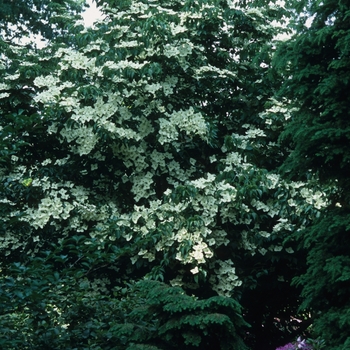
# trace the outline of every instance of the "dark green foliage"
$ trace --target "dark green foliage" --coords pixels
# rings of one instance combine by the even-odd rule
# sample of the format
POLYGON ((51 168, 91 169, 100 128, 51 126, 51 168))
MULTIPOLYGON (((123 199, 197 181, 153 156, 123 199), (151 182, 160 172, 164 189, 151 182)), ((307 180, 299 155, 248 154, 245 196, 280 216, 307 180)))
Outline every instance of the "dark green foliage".
POLYGON ((165 349, 175 349, 178 345, 185 349, 190 349, 198 347, 201 349, 208 349, 212 348, 223 349, 247 349, 242 340, 242 332, 243 328, 248 326, 241 316, 241 307, 236 301, 231 298, 219 297, 213 297, 203 300, 199 300, 195 297, 186 295, 182 289, 177 287, 170 287, 164 284, 157 282, 145 281, 137 284, 136 289, 145 300, 146 307, 144 304, 136 308, 130 313, 130 317, 136 321, 140 319, 148 323, 156 320, 156 333, 149 339, 165 349))
POLYGON ((308 267, 306 273, 300 277, 293 279, 296 284, 303 286, 302 295, 304 299, 301 308, 312 308, 315 318, 313 328, 315 332, 323 337, 330 346, 335 349, 346 349, 338 346, 350 341, 349 332, 348 332, 350 325, 349 321, 350 307, 349 299, 350 289, 350 262, 349 249, 350 241, 349 237, 350 227, 350 219, 347 211, 341 208, 337 208, 327 213, 310 228, 298 233, 298 237, 308 251, 307 263, 308 267))
MULTIPOLYGON (((244 342, 260 350, 277 345, 302 328, 290 323, 288 316, 298 316, 300 286, 289 287, 292 277, 304 270, 305 257, 302 250, 296 254, 271 250, 264 255, 257 252, 258 248, 297 246, 283 241, 291 231, 278 231, 267 238, 258 234, 262 230, 270 232, 288 210, 292 227, 310 223, 314 207, 310 205, 310 213, 301 218, 287 202, 293 198, 287 187, 275 187, 266 181, 267 173, 278 166, 286 153, 276 142, 284 121, 271 114, 274 126, 269 128, 260 114, 274 104, 272 97, 280 82, 280 74, 271 68, 271 57, 276 45, 271 41, 279 30, 270 26, 269 21, 281 17, 286 11, 279 9, 265 10, 266 1, 258 1, 263 10, 246 15, 243 10, 230 8, 222 1, 163 1, 156 2, 168 10, 160 11, 153 3, 147 10, 147 17, 136 13, 122 17, 116 16, 130 7, 131 1, 107 1, 111 6, 106 12, 112 22, 100 23, 95 30, 81 31, 81 27, 70 28, 73 17, 66 21, 64 17, 51 18, 49 24, 58 26, 46 29, 36 21, 38 14, 29 11, 18 25, 31 24, 31 31, 51 38, 57 29, 65 36, 54 39, 55 44, 35 54, 28 49, 8 47, 1 71, 2 76, 19 73, 6 82, 6 97, 1 100, 1 173, 0 232, 1 236, 0 347, 4 349, 150 349, 246 349, 244 342), (56 76, 63 59, 54 56, 63 43, 90 58, 97 57, 95 69, 110 61, 149 62, 140 69, 129 67, 119 71, 105 66, 101 76, 88 75, 79 67, 68 66, 61 72, 60 83, 73 82, 73 87, 62 90, 60 97, 74 97, 74 105, 93 106, 99 97, 107 101, 106 91, 125 94, 122 105, 136 116, 142 116, 139 96, 151 104, 159 98, 176 110, 192 107, 202 113, 208 126, 208 143, 195 136, 180 134, 178 146, 166 145, 167 157, 150 185, 154 191, 149 200, 137 203, 131 193, 129 182, 120 180, 137 175, 137 165, 154 165, 147 157, 126 165, 117 150, 143 144, 159 152, 165 150, 156 141, 156 133, 139 140, 119 139, 91 120, 87 122, 99 138, 97 149, 104 157, 80 155, 72 151, 72 141, 65 141, 59 134, 66 126, 72 129, 79 125, 54 97, 46 104, 35 103, 32 97, 45 89, 32 83, 37 76, 56 76), (205 178, 207 174, 217 174, 213 184, 223 182, 237 189, 231 191, 236 197, 220 205, 215 220, 215 229, 227 231, 228 242, 213 248, 212 267, 218 261, 232 259, 233 264, 228 273, 242 280, 242 286, 232 291, 232 298, 215 297, 204 266, 198 274, 191 274, 192 263, 183 264, 174 258, 177 252, 187 256, 195 242, 188 239, 175 244, 171 249, 156 250, 154 260, 139 257, 142 250, 153 250, 157 242, 179 230, 174 222, 178 215, 187 230, 202 230, 208 225, 192 206, 182 213, 164 212, 161 220, 151 213, 147 218, 155 221, 147 235, 135 230, 133 238, 125 239, 128 228, 121 221, 121 214, 132 213, 136 203, 148 208, 162 200, 170 207, 189 202, 202 191, 190 184, 190 180, 205 178), (84 190, 70 197, 70 202, 62 200, 62 208, 74 202, 74 207, 65 218, 50 218, 46 225, 21 220, 24 206, 36 210, 47 194, 44 188, 34 184, 46 179, 55 190, 57 184, 69 183, 70 188, 84 190), (183 69, 176 57, 159 54, 145 55, 147 50, 160 52, 172 38, 170 24, 179 24, 179 17, 169 10, 204 13, 202 20, 187 17, 182 20, 188 31, 178 33, 176 40, 188 39, 196 47, 188 57, 189 68, 183 69), (146 78, 151 82, 162 81, 168 74, 181 78, 174 94, 166 96, 159 89, 152 96, 138 87, 140 95, 126 94, 130 86, 146 78), (195 160, 192 177, 168 183, 175 174, 167 174, 166 165, 173 158, 186 170, 195 160), (195 282, 197 289, 182 289, 149 280, 143 281, 144 277, 168 282, 177 275, 179 269, 186 282, 195 282), (224 162, 227 152, 236 152, 245 159, 242 173, 224 170, 230 162, 224 162), (105 213, 103 225, 92 215, 107 203, 114 203, 105 213), (246 233, 254 248, 248 250, 242 246, 241 233, 246 233), (210 66, 216 68, 203 73, 200 79, 193 74, 196 68, 210 66), (248 137, 246 132, 257 127, 263 131, 259 136, 248 137), (124 47, 120 43, 134 38, 137 33, 137 44, 124 47), (257 200, 267 204, 268 210, 252 205, 257 200), (79 226, 73 219, 81 212, 84 217, 79 226), (120 24, 128 27, 127 31, 118 32, 120 24), (89 43, 104 42, 88 50, 89 43), (243 317, 253 325, 249 330, 243 317), (220 74, 223 69, 235 74, 220 74), (220 217, 227 207, 231 212, 220 217), (48 132, 56 123, 57 130, 48 132), (218 156, 216 161, 209 160, 211 156, 218 156)), ((12 23, 22 4, 20 0, 10 9, 1 9, 12 23)), ((157 131, 161 114, 153 111, 147 118, 157 131)), ((46 6, 49 11, 66 9, 54 1, 46 6)), ((131 218, 129 222, 145 226, 146 217, 131 218)), ((125 125, 136 130, 139 125, 131 120, 125 125)), ((63 187, 58 199, 63 199, 67 190, 63 187)), ((346 260, 334 260, 339 268, 346 260)), ((247 2, 246 8, 254 10, 254 4, 247 2)), ((40 18, 47 18, 43 7, 40 18)))
MULTIPOLYGON (((284 66, 285 74, 292 76, 285 84, 280 93, 284 97, 292 100, 296 108, 290 123, 281 137, 282 141, 291 143, 292 151, 283 169, 294 176, 304 177, 308 169, 316 172, 326 181, 333 179, 341 180, 350 170, 350 155, 347 146, 350 139, 350 130, 348 121, 350 98, 348 93, 350 82, 350 35, 349 6, 342 2, 325 1, 322 5, 312 6, 310 10, 312 15, 316 16, 309 29, 305 27, 290 40, 280 47, 280 53, 277 57, 276 64, 280 67, 284 66)), ((342 181, 341 186, 345 185, 342 181)))
POLYGON ((75 16, 75 20, 80 17, 76 16, 82 11, 85 1, 69 0, 60 1, 42 0, 0 0, 0 36, 9 42, 15 39, 19 39, 25 37, 29 37, 30 34, 40 34, 47 39, 51 39, 56 35, 67 29, 69 18, 68 14, 75 16))
POLYGON ((217 297, 201 300, 186 295, 181 288, 168 286, 159 282, 145 281, 124 288, 105 285, 103 279, 88 278, 84 276, 78 277, 77 271, 67 269, 58 274, 46 259, 35 259, 42 267, 35 266, 27 267, 15 263, 9 271, 17 278, 5 278, 1 287, 1 314, 0 321, 1 337, 0 342, 1 348, 6 350, 50 348, 55 349, 147 349, 211 349, 247 349, 242 342, 242 331, 247 325, 242 318, 240 305, 231 298, 217 297))
POLYGON ((296 284, 302 288, 302 309, 311 310, 314 318, 313 331, 326 340, 329 349, 349 349, 349 315, 350 273, 349 232, 350 214, 349 210, 350 190, 348 176, 350 172, 350 155, 349 151, 350 133, 349 113, 350 97, 349 93, 350 87, 350 7, 348 1, 327 1, 301 1, 299 9, 305 8, 313 19, 309 28, 299 25, 293 38, 281 46, 275 63, 288 78, 279 94, 285 98, 290 99, 295 110, 280 139, 291 150, 281 170, 285 175, 298 180, 308 179, 311 174, 319 179, 319 183, 329 194, 329 207, 321 213, 321 218, 295 235, 300 244, 300 248, 307 252, 307 271, 301 276, 295 279, 296 284))

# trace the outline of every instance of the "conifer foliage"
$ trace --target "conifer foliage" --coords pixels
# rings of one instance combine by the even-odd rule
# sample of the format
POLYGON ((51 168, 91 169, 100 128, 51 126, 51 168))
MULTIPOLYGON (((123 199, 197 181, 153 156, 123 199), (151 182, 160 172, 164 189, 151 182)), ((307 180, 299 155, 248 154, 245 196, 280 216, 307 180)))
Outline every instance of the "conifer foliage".
POLYGON ((348 1, 324 1, 300 2, 313 18, 310 26, 299 27, 295 36, 280 48, 279 63, 288 78, 281 92, 284 98, 289 98, 294 108, 292 116, 280 139, 290 147, 290 154, 282 168, 285 174, 297 180, 301 180, 311 176, 316 176, 318 183, 328 191, 328 205, 319 219, 308 228, 297 233, 296 237, 307 253, 308 268, 306 273, 295 279, 296 283, 303 287, 303 302, 302 307, 312 309, 315 316, 314 329, 318 335, 323 337, 331 349, 346 349, 350 347, 349 326, 349 319, 350 306, 349 302, 350 284, 349 267, 350 263, 349 238, 349 210, 350 190, 348 176, 350 169, 350 157, 349 148, 350 134, 349 113, 350 97, 348 92, 350 87, 350 7, 348 1))

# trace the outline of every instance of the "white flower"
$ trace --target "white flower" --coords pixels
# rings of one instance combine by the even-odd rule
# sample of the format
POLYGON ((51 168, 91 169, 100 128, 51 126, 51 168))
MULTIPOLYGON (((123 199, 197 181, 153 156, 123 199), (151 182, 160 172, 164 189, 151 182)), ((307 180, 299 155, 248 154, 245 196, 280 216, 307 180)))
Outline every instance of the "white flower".
POLYGON ((10 96, 10 94, 8 93, 0 93, 0 99, 6 98, 10 96))
POLYGON ((178 48, 178 51, 180 56, 184 57, 191 54, 192 52, 192 44, 188 42, 184 42, 186 43, 182 43, 178 48))
POLYGON ((179 55, 179 51, 177 47, 171 46, 170 44, 166 44, 163 51, 164 55, 169 58, 172 57, 177 56, 179 55))
POLYGON ((34 85, 40 88, 41 87, 48 87, 56 85, 59 81, 59 79, 58 78, 51 75, 47 75, 49 76, 40 76, 35 78, 34 81, 34 85))
POLYGON ((138 256, 134 256, 130 258, 130 259, 132 263, 133 264, 137 263, 135 262, 140 258, 138 256))
POLYGON ((52 160, 51 159, 47 159, 45 160, 41 163, 43 167, 44 166, 45 166, 52 163, 52 160))
POLYGON ((6 90, 10 89, 10 86, 4 83, 0 83, 0 92, 2 90, 6 90))
POLYGON ((190 271, 192 274, 196 274, 199 273, 199 270, 197 266, 196 267, 190 270, 190 271))
POLYGON ((20 76, 19 72, 18 74, 9 75, 4 78, 6 80, 17 80, 20 76))
POLYGON ((245 13, 247 13, 245 14, 249 16, 253 15, 256 15, 257 17, 264 18, 264 16, 262 12, 256 8, 250 8, 248 9, 247 9, 245 13))
POLYGON ((172 22, 171 24, 170 22, 170 25, 171 31, 174 36, 180 33, 186 32, 188 29, 184 26, 182 25, 178 25, 172 22))
POLYGON ((265 255, 267 251, 265 248, 259 248, 258 251, 259 251, 261 255, 265 255))
POLYGON ((148 92, 149 92, 154 95, 155 95, 155 92, 162 88, 162 85, 158 83, 153 83, 155 84, 149 84, 145 86, 145 90, 148 92))
POLYGON ((264 136, 262 137, 266 136, 266 135, 263 130, 255 128, 250 128, 250 129, 246 131, 246 136, 249 138, 256 138, 258 136, 264 136))
POLYGON ((280 179, 279 175, 277 174, 268 173, 266 176, 267 180, 267 187, 270 189, 276 188, 277 184, 279 183, 280 179))

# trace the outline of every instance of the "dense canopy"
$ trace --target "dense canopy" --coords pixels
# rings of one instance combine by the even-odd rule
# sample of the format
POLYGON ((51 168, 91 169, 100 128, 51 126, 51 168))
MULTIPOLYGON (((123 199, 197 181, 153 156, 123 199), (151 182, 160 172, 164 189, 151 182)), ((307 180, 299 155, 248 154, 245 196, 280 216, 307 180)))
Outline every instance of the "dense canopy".
POLYGON ((0 9, 6 14, 0 22, 5 50, 0 57, 0 252, 0 346, 5 349, 176 349, 273 349, 301 336, 323 337, 329 349, 346 349, 349 319, 339 315, 344 304, 348 302, 349 254, 344 243, 348 231, 347 152, 347 103, 349 31, 346 19, 350 11, 346 3, 338 7, 331 1, 293 5, 260 1, 186 0, 120 1, 98 1, 104 19, 87 29, 77 18, 84 4, 78 1, 28 3, 18 23, 13 23, 20 8, 11 3, 0 9), (11 42, 5 20, 19 27, 16 36, 40 33, 50 40, 43 49, 11 42), (304 25, 303 13, 315 16, 309 28, 304 25))

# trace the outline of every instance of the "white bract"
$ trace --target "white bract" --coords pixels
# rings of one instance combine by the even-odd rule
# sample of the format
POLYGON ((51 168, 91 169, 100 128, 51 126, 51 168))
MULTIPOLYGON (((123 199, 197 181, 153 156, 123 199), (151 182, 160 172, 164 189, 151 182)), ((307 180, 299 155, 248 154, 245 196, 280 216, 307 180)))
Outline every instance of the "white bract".
MULTIPOLYGON (((252 75, 264 76, 262 62, 253 63, 252 56, 242 60, 239 55, 252 43, 227 28, 236 29, 232 19, 222 8, 209 3, 199 5, 176 12, 153 3, 133 2, 122 11, 108 9, 107 29, 90 28, 92 40, 80 46, 53 48, 49 56, 38 57, 39 64, 58 60, 51 73, 39 74, 33 81, 31 107, 37 109, 39 118, 24 137, 29 138, 39 122, 48 143, 27 161, 21 155, 11 154, 11 168, 6 174, 10 190, 21 183, 18 204, 11 198, 5 198, 11 214, 5 220, 15 217, 26 227, 26 237, 16 243, 15 233, 10 230, 0 240, 6 254, 11 246, 25 250, 30 237, 35 237, 36 250, 45 244, 45 236, 54 231, 60 242, 78 233, 90 239, 86 245, 94 245, 102 251, 107 243, 117 251, 125 249, 122 254, 125 274, 131 273, 142 263, 174 269, 172 285, 193 286, 194 280, 189 281, 187 277, 205 276, 218 295, 228 295, 242 283, 235 270, 235 254, 263 254, 282 251, 281 243, 269 242, 272 234, 278 237, 295 228, 293 216, 301 216, 306 204, 316 211, 325 206, 325 194, 303 183, 287 183, 276 174, 261 169, 250 161, 246 151, 248 147, 260 150, 269 133, 252 124, 236 124, 241 111, 234 112, 235 104, 244 101, 237 95, 254 88, 256 77, 252 83, 248 75, 241 79, 238 73, 249 69, 252 75), (220 258, 220 251, 232 258, 220 258), (225 143, 225 139, 231 140, 231 146, 225 143)), ((254 109, 249 117, 264 120, 268 130, 274 126, 274 115, 284 114, 287 120, 289 110, 283 105, 274 100, 273 106, 263 113, 254 109)), ((10 85, 21 77, 19 72, 7 76, 0 86, 2 101, 8 97, 10 85)), ((264 19, 264 11, 250 9, 247 15, 257 21, 264 19)), ((34 137, 26 149, 35 154, 36 147, 43 147, 34 137)), ((257 31, 265 38, 269 28, 257 25, 257 31)), ((235 2, 229 1, 232 8, 235 2)))

